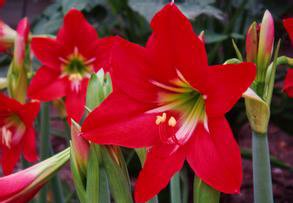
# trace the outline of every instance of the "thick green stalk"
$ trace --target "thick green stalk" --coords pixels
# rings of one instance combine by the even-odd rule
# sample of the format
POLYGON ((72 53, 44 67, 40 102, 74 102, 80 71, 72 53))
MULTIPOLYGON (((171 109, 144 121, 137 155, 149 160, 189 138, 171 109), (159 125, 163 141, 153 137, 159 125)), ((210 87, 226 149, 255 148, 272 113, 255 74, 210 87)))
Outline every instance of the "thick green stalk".
MULTIPOLYGON (((40 116, 41 118, 41 123, 40 136, 41 140, 40 147, 40 156, 41 160, 44 160, 49 157, 49 134, 49 125, 50 127, 49 118, 49 103, 42 103, 40 116)), ((46 184, 40 192, 39 199, 39 203, 46 203, 47 201, 47 187, 46 184)))
POLYGON ((254 195, 254 202, 257 203, 273 203, 272 183, 271 174, 270 158, 269 155, 268 137, 267 135, 259 134, 255 132, 254 131, 252 137, 253 169, 253 173, 254 195))
POLYGON ((170 183, 171 197, 171 203, 179 203, 183 202, 181 200, 181 196, 180 179, 180 172, 177 172, 172 178, 170 183))

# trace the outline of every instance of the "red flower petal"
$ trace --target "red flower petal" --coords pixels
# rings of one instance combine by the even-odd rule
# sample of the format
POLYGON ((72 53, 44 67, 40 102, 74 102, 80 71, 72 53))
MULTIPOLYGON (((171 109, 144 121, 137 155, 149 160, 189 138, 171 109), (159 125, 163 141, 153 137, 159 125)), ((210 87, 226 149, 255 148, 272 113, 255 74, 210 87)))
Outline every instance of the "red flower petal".
POLYGON ((180 71, 187 80, 197 89, 201 90, 202 82, 204 82, 206 77, 207 59, 205 48, 203 44, 193 31, 192 26, 189 21, 178 9, 174 4, 169 4, 156 14, 151 23, 153 29, 153 33, 147 44, 147 49, 156 61, 158 67, 153 67, 156 76, 160 76, 160 79, 164 79, 168 81, 161 81, 164 82, 168 82, 173 79, 178 77, 176 71, 176 69, 180 71))
POLYGON ((80 52, 80 53, 84 54, 88 48, 94 41, 98 39, 98 35, 96 31, 86 20, 81 12, 75 9, 71 9, 66 15, 64 18, 64 22, 63 27, 59 30, 57 38, 57 41, 64 44, 68 53, 72 53, 72 52, 76 46, 80 52))
POLYGON ((251 84, 255 78, 256 70, 254 63, 242 63, 240 64, 222 65, 212 66, 208 68, 208 80, 207 84, 208 90, 206 94, 207 95, 206 106, 206 110, 208 115, 213 116, 217 116, 222 115, 229 111, 247 89, 251 84))
POLYGON ((144 112, 149 109, 149 107, 140 102, 133 100, 124 94, 118 91, 114 91, 106 100, 87 117, 82 127, 83 137, 93 142, 101 144, 109 144, 135 148, 150 146, 157 142, 159 138, 157 125, 155 123, 156 116, 151 114, 145 114, 144 112))
POLYGON ((27 126, 32 126, 32 125, 40 110, 40 102, 31 102, 24 104, 22 108, 20 109, 18 113, 22 120, 25 124, 27 126))
POLYGON ((286 76, 284 83, 284 90, 287 94, 288 96, 293 98, 293 69, 289 69, 286 76))
POLYGON ((238 146, 233 137, 232 132, 225 118, 219 118, 215 119, 211 118, 209 121, 209 126, 210 134, 204 129, 203 125, 199 125, 196 130, 190 141, 189 152, 187 159, 188 162, 197 175, 206 183, 217 190, 226 193, 238 193, 242 180, 242 175, 241 160, 240 151, 238 146))
POLYGON ((286 29, 288 33, 291 40, 292 45, 293 43, 293 18, 286 18, 288 19, 284 19, 283 22, 284 26, 286 29))
POLYGON ((33 37, 31 44, 31 47, 35 55, 42 63, 44 65, 48 67, 53 68, 60 71, 62 62, 59 58, 66 58, 66 57, 63 53, 63 49, 61 44, 59 43, 54 39, 46 37, 33 37))
POLYGON ((72 117, 74 120, 79 122, 81 119, 84 113, 85 109, 86 91, 88 82, 88 79, 83 79, 81 82, 79 91, 74 90, 70 89, 67 94, 66 97, 65 102, 66 110, 68 115, 68 119, 71 120, 72 117))
POLYGON ((19 145, 15 145, 17 146, 12 146, 11 149, 10 149, 5 146, 1 147, 1 162, 2 168, 4 175, 8 175, 12 173, 14 168, 20 157, 21 150, 21 146, 19 145))
MULTIPOLYGON (((142 170, 140 173, 135 186, 135 202, 145 202, 150 199, 158 193, 164 188, 166 187, 170 179, 175 173, 181 169, 185 159, 185 151, 179 150, 174 153, 166 158, 162 158, 157 152, 157 150, 152 150, 148 152, 146 160, 142 170)), ((165 144, 166 148, 162 145, 163 146, 158 146, 160 151, 162 152, 165 150, 169 151, 169 146, 165 144)))
POLYGON ((95 53, 95 57, 96 59, 94 63, 95 71, 96 72, 101 68, 103 68, 105 71, 106 72, 110 71, 111 67, 110 60, 111 62, 112 57, 112 53, 113 47, 115 43, 118 39, 118 37, 106 37, 108 38, 99 39, 95 44, 92 49, 87 52, 89 53, 87 57, 87 58, 91 58, 91 54, 94 53, 95 53))
POLYGON ((1 93, 0 94, 0 103, 2 108, 4 109, 8 109, 12 111, 18 111, 22 106, 18 101, 10 98, 1 93))
POLYGON ((60 78, 60 74, 59 72, 44 66, 38 70, 36 74, 31 81, 30 85, 28 89, 28 96, 33 99, 37 99, 43 101, 48 101, 60 98, 64 96, 65 96, 68 81, 66 77, 62 78, 60 78))
POLYGON ((25 133, 23 139, 22 146, 23 154, 26 160, 30 162, 34 162, 38 160, 38 154, 37 156, 36 146, 35 133, 33 128, 28 128, 25 133))
POLYGON ((155 86, 151 84, 150 80, 151 78, 150 73, 152 66, 149 61, 146 57, 146 52, 145 48, 122 39, 119 39, 118 45, 113 48, 112 57, 112 65, 111 63, 113 69, 111 73, 114 89, 120 89, 124 91, 128 96, 141 101, 142 102, 156 102, 158 97, 157 90, 155 86))

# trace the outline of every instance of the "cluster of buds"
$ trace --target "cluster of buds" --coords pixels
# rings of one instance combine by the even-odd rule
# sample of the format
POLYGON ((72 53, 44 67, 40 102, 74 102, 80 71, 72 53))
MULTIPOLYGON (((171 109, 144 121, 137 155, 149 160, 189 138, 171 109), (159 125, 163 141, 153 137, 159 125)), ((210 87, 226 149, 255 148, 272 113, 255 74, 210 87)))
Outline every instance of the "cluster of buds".
POLYGON ((274 46, 274 23, 273 18, 269 11, 265 11, 261 24, 257 24, 256 22, 252 23, 248 30, 246 37, 246 60, 249 62, 255 62, 257 69, 257 73, 256 78, 252 85, 250 90, 244 95, 248 118, 251 126, 254 131, 262 134, 266 133, 270 115, 269 107, 271 102, 275 79, 276 67, 282 64, 293 64, 292 58, 284 56, 278 57, 280 42, 280 40, 273 54, 274 46))

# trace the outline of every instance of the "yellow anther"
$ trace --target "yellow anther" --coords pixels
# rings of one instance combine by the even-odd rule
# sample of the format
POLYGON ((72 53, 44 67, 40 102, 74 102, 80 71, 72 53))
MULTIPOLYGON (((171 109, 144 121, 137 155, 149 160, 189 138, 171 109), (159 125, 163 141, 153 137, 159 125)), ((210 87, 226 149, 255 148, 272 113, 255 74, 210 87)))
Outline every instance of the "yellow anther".
POLYGON ((156 125, 158 125, 166 121, 166 113, 164 113, 160 116, 157 116, 156 118, 156 122, 155 120, 156 125))
POLYGON ((168 125, 172 127, 175 127, 177 122, 175 118, 174 118, 172 115, 168 121, 168 125))

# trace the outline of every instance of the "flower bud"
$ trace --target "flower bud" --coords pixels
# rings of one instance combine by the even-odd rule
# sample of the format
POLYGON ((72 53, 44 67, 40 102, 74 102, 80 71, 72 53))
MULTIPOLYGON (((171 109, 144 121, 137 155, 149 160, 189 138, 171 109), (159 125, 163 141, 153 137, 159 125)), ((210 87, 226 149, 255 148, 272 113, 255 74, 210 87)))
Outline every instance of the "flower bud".
POLYGON ((0 52, 5 51, 7 49, 12 47, 14 43, 16 36, 16 31, 11 28, 3 22, 1 20, 0 23, 0 52))
POLYGON ((8 91, 10 96, 15 99, 22 103, 25 103, 26 97, 28 79, 27 78, 27 70, 29 69, 27 66, 27 62, 25 59, 27 55, 27 51, 29 51, 26 47, 28 43, 29 27, 28 19, 24 17, 19 23, 17 29, 17 35, 15 40, 14 49, 14 56, 11 65, 10 65, 7 77, 8 81, 8 91))
POLYGON ((28 41, 30 26, 27 18, 23 18, 19 23, 17 27, 17 36, 15 41, 14 54, 15 65, 20 68, 23 64, 25 59, 26 50, 26 46, 28 42, 28 41))
POLYGON ((81 130, 79 124, 77 123, 73 120, 71 120, 71 130, 72 146, 72 150, 74 154, 75 161, 77 165, 79 171, 83 173, 85 175, 87 171, 87 166, 89 154, 90 147, 88 141, 85 140, 81 135, 81 130))
POLYGON ((255 22, 253 23, 252 23, 247 32, 246 37, 246 58, 247 62, 256 62, 257 52, 258 45, 257 26, 256 22, 255 22))
POLYGON ((258 45, 257 64, 257 68, 261 69, 262 70, 266 70, 270 62, 272 54, 274 41, 274 22, 272 16, 268 10, 266 10, 262 20, 262 22, 260 26, 259 41, 258 45))
POLYGON ((24 170, 18 172, 10 175, 6 176, 0 178, 0 187, 1 191, 0 196, 0 202, 10 203, 21 202, 27 202, 34 197, 34 196, 49 180, 70 158, 70 148, 68 148, 58 154, 24 170))

